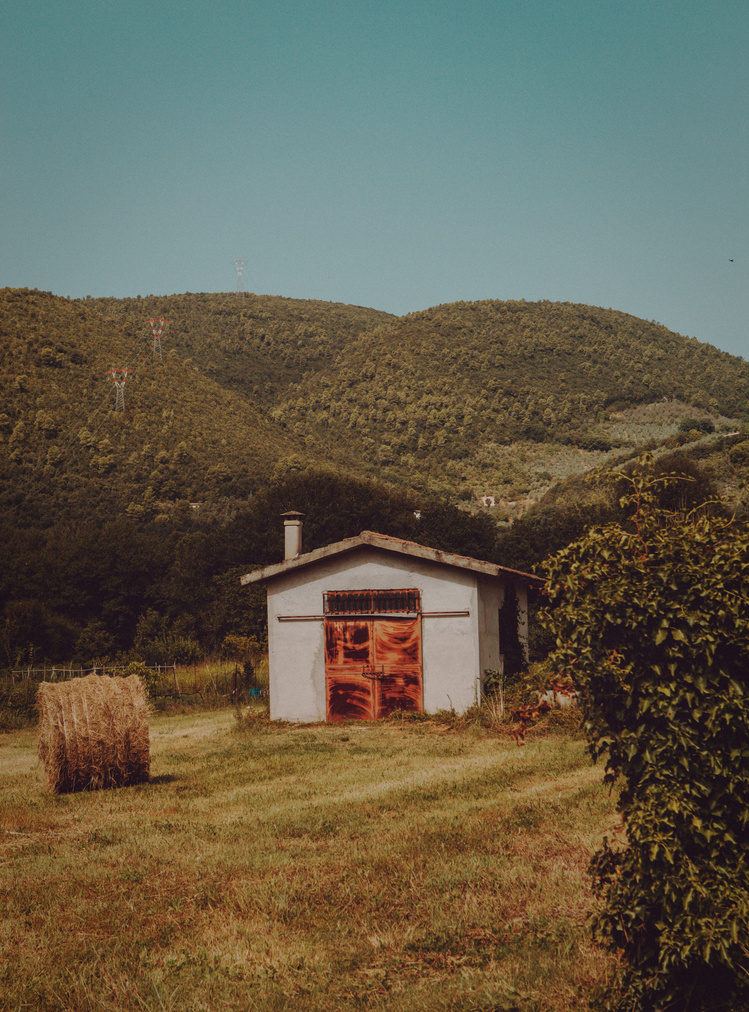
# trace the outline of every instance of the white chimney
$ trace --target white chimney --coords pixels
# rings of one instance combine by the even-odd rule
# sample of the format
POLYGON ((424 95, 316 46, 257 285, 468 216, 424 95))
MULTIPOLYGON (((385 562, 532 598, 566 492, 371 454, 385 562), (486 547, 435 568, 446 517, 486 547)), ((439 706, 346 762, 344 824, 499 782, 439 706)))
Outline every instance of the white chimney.
POLYGON ((284 559, 287 560, 297 557, 302 552, 302 523, 304 514, 296 511, 290 511, 283 514, 285 532, 285 550, 284 559))

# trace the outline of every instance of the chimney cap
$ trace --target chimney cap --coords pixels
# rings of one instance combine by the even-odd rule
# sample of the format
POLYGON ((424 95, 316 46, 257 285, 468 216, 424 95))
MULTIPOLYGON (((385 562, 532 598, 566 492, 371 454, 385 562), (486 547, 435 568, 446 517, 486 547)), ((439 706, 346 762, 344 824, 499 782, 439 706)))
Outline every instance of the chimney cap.
POLYGON ((291 520, 304 517, 305 514, 294 510, 280 514, 281 517, 288 518, 291 520))

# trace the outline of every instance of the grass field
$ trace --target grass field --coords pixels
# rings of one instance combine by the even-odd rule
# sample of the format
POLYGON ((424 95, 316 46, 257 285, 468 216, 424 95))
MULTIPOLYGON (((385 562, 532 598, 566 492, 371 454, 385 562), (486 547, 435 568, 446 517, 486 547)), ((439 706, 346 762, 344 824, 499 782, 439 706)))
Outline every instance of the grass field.
POLYGON ((610 968, 609 958, 591 945, 585 922, 591 903, 585 870, 592 851, 617 824, 613 800, 601 784, 601 770, 590 766, 581 741, 561 732, 530 734, 525 749, 477 727, 457 728, 435 721, 290 727, 273 725, 259 714, 240 726, 232 710, 151 719, 152 782, 137 787, 58 797, 46 793, 35 755, 36 731, 24 730, 0 736, 0 1008, 17 1010, 335 1010, 569 1010, 586 1008, 588 991, 610 968))

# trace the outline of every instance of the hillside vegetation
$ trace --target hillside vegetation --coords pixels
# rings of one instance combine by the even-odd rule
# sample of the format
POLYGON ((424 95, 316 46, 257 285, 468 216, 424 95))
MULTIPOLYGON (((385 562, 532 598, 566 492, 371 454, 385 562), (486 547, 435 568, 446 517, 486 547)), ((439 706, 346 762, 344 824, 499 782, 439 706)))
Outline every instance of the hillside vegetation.
MULTIPOLYGON (((51 524, 62 511, 67 519, 138 512, 159 513, 156 503, 181 500, 215 502, 224 497, 245 499, 269 480, 279 460, 304 450, 304 441, 276 424, 252 390, 257 386, 269 398, 284 369, 263 352, 250 353, 234 368, 226 364, 226 342, 221 334, 221 297, 175 297, 168 310, 174 316, 162 338, 163 359, 155 357, 148 317, 163 315, 163 308, 153 306, 129 318, 126 306, 117 314, 106 300, 99 306, 56 298, 45 292, 4 289, 0 301, 0 477, 3 485, 2 511, 24 524, 51 524), (111 369, 130 368, 124 392, 124 411, 114 411, 115 393, 111 369), (253 378, 241 397, 231 390, 236 375, 253 378), (211 311, 200 312, 201 298, 209 300, 211 311), (201 325, 190 329, 188 319, 197 317, 201 325)), ((341 330, 364 326, 366 312, 353 312, 349 321, 342 307, 336 325, 341 330)), ((282 300, 275 300, 276 316, 290 324, 295 311, 277 308, 282 300)))
POLYGON ((268 411, 282 431, 304 442, 306 460, 332 460, 350 470, 411 488, 473 499, 487 493, 511 502, 537 500, 553 479, 577 474, 599 463, 609 451, 673 435, 684 418, 707 415, 730 428, 749 411, 749 367, 741 360, 654 323, 619 312, 572 304, 485 301, 444 305, 400 318, 359 308, 248 296, 205 295, 133 300, 94 300, 94 305, 136 331, 145 315, 168 315, 176 350, 193 358, 206 375, 268 411))
POLYGON ((447 305, 414 314, 367 332, 340 355, 330 376, 309 376, 293 387, 273 415, 296 432, 315 432, 320 441, 333 429, 342 441, 357 436, 363 456, 395 481, 417 471, 456 492, 463 484, 515 498, 528 492, 528 461, 533 457, 535 471, 543 460, 539 444, 551 460, 563 446, 593 453, 636 444, 636 425, 628 433, 625 413, 636 406, 665 400, 682 402, 699 411, 746 418, 749 389, 749 366, 709 346, 674 334, 664 327, 617 312, 567 304, 511 302, 484 302, 447 305))
POLYGON ((686 417, 711 417, 720 428, 735 428, 749 412, 749 366, 744 361, 624 313, 571 304, 486 301, 445 305, 399 319, 361 307, 251 295, 198 295, 71 301, 27 289, 0 292, 2 354, 0 369, 0 479, 14 490, 2 503, 25 521, 50 522, 50 509, 87 513, 101 505, 116 512, 160 502, 246 498, 275 474, 310 464, 330 464, 340 471, 473 502, 477 495, 494 494, 511 516, 514 503, 537 501, 554 481, 598 465, 611 452, 673 435, 686 417), (130 367, 125 390, 125 412, 114 412, 114 385, 108 369, 130 367), (163 361, 154 357, 148 318, 167 317, 162 339, 163 361))
POLYGON ((394 318, 390 314, 367 308, 317 301, 245 294, 187 294, 164 297, 86 299, 84 303, 127 334, 149 340, 151 332, 145 321, 151 318, 168 318, 163 337, 163 348, 191 361, 205 374, 221 386, 241 393, 243 397, 265 408, 273 407, 289 386, 301 378, 329 371, 334 358, 362 333, 394 318))
POLYGON ((699 464, 699 487, 707 494, 745 495, 749 466, 746 423, 748 364, 655 324, 609 310, 553 303, 485 302, 442 306, 399 319, 361 307, 250 295, 181 295, 132 299, 68 300, 35 290, 0 290, 0 535, 7 546, 0 581, 0 666, 75 659, 82 663, 129 652, 185 660, 220 648, 227 636, 264 637, 262 602, 236 590, 238 573, 281 558, 280 512, 294 508, 306 513, 305 546, 310 549, 367 528, 526 569, 617 508, 581 475, 633 457, 644 444, 662 453, 679 449, 699 464), (116 411, 112 369, 130 369, 124 389, 125 411, 116 411), (155 356, 149 318, 166 317, 161 357, 155 356), (481 510, 476 497, 494 495, 496 506, 481 510))

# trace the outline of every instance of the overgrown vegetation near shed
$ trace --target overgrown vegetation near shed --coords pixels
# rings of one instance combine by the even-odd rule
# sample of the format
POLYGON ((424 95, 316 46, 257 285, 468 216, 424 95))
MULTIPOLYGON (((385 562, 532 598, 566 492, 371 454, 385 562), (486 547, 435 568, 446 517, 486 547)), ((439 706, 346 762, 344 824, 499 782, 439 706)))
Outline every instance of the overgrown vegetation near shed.
POLYGON ((620 809, 626 834, 626 847, 605 840, 592 865, 595 886, 604 903, 595 920, 596 936, 624 959, 621 976, 600 998, 596 1008, 613 1012, 729 1012, 749 1008, 749 864, 746 841, 749 830, 749 619, 747 608, 749 526, 704 506, 691 511, 663 509, 655 503, 661 488, 673 489, 672 478, 654 475, 650 458, 632 473, 625 503, 633 513, 626 527, 616 522, 592 531, 548 562, 549 623, 558 645, 551 662, 573 678, 583 695, 591 753, 606 760, 606 781, 621 781, 620 809))

